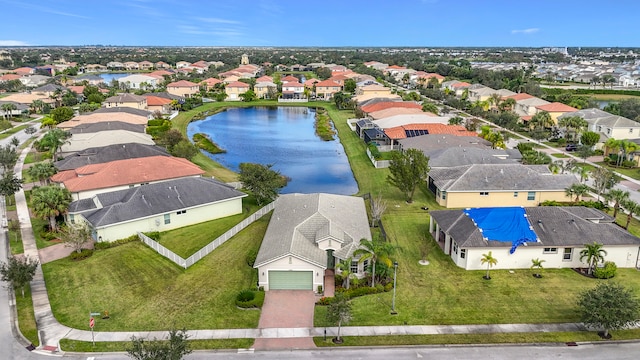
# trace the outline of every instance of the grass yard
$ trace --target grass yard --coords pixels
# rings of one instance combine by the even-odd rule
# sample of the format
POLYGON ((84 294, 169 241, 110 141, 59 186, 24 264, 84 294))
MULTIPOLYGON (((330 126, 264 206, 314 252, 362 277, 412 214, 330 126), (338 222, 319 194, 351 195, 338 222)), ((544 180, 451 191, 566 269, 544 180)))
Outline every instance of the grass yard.
POLYGON ((30 287, 28 285, 25 289, 25 295, 23 298, 20 290, 14 291, 15 293, 19 329, 23 336, 36 346, 39 346, 39 340, 37 327, 35 319, 33 304, 30 287))
POLYGON ((20 230, 17 231, 7 230, 8 239, 10 247, 11 253, 13 255, 20 254, 24 253, 24 251, 21 234, 20 230))
POLYGON ((243 213, 227 217, 164 232, 160 234, 160 243, 177 254, 185 259, 193 254, 258 210, 260 209, 253 197, 248 197, 243 199, 243 213))
MULTIPOLYGON (((90 342, 62 339, 60 343, 61 349, 66 352, 124 352, 131 346, 131 342, 96 342, 95 345, 90 342)), ((253 339, 224 339, 220 340, 194 340, 188 341, 190 349, 195 350, 222 349, 242 349, 250 348, 255 340, 253 339)))
POLYGON ((48 225, 48 221, 41 219, 32 217, 31 220, 32 226, 37 247, 39 249, 58 244, 58 241, 53 241, 45 240, 42 236, 41 231, 48 225))
POLYGON ((166 330, 172 328, 185 328, 189 330, 225 328, 256 328, 260 311, 238 309, 235 305, 235 297, 240 290, 254 286, 257 280, 257 272, 245 262, 246 255, 258 248, 270 216, 265 216, 247 228, 186 271, 162 257, 139 241, 104 250, 96 251, 92 257, 77 263, 65 258, 42 266, 44 272, 52 308, 56 317, 62 324, 79 329, 86 329, 87 311, 97 312, 108 311, 111 317, 107 320, 97 319, 95 331, 119 331, 166 330))
POLYGON ((552 153, 549 155, 555 158, 568 158, 571 156, 561 153, 552 153))
POLYGON ((640 169, 638 168, 627 168, 617 167, 606 164, 603 162, 598 162, 597 164, 608 169, 637 180, 640 180, 640 169))
POLYGON ((616 101, 630 99, 640 99, 640 98, 639 96, 622 94, 595 94, 590 96, 591 99, 598 101, 616 101))

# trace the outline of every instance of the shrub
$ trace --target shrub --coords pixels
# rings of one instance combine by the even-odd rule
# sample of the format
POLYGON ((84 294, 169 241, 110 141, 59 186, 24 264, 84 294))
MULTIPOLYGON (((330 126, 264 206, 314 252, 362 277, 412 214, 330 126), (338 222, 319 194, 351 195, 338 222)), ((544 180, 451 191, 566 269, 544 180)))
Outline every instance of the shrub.
POLYGON ((237 301, 243 302, 247 302, 253 300, 255 297, 255 292, 252 290, 246 289, 239 292, 236 298, 237 301))
POLYGON ((375 160, 378 160, 382 158, 382 156, 378 148, 375 143, 372 142, 368 144, 368 148, 371 154, 375 160))
POLYGON ((50 241, 54 239, 58 238, 58 236, 55 232, 45 231, 41 231, 39 235, 40 235, 41 239, 45 240, 46 241, 50 241))
POLYGON ((72 261, 79 261, 87 258, 92 256, 93 254, 93 250, 91 249, 82 249, 80 253, 79 253, 75 251, 70 254, 69 257, 72 261))
POLYGON ((317 290, 318 293, 323 293, 323 287, 322 285, 318 285, 317 290))
POLYGON ((567 141, 565 138, 559 138, 557 141, 558 146, 560 146, 561 147, 566 145, 567 141))
POLYGON ((161 126, 163 125, 165 120, 163 119, 152 119, 154 120, 149 120, 147 125, 150 126, 161 126))
POLYGON ((159 241, 161 236, 160 237, 160 232, 159 232, 155 231, 157 232, 152 232, 144 233, 146 236, 156 241, 159 241))
POLYGON ((139 239, 137 235, 132 235, 132 236, 114 241, 109 242, 109 241, 96 242, 94 245, 94 250, 102 250, 122 245, 131 242, 140 240, 139 239))
POLYGON ((239 292, 236 298, 235 302, 237 307, 244 308, 261 308, 264 302, 264 298, 265 294, 264 291, 257 291, 246 289, 239 292))
POLYGON ((316 303, 316 305, 325 306, 330 305, 332 302, 334 298, 332 297, 321 297, 316 303))
POLYGON ((336 286, 342 286, 344 280, 342 275, 336 273, 334 278, 336 286))
POLYGON ((391 291, 393 288, 393 284, 390 282, 388 283, 384 286, 384 291, 387 292, 391 291))
POLYGON ((249 251, 245 258, 247 265, 250 265, 248 266, 253 267, 255 263, 256 257, 257 259, 258 249, 254 248, 250 250, 249 251))
POLYGON ((385 286, 379 283, 378 282, 375 286, 376 292, 381 293, 379 292, 384 292, 385 290, 385 286))
POLYGON ((630 160, 626 160, 622 162, 622 166, 626 168, 631 168, 635 167, 637 163, 634 161, 630 160))
POLYGON ((594 271, 594 275, 596 278, 603 279, 607 279, 611 278, 615 276, 617 270, 617 266, 614 262, 610 261, 605 261, 603 267, 597 267, 594 271))

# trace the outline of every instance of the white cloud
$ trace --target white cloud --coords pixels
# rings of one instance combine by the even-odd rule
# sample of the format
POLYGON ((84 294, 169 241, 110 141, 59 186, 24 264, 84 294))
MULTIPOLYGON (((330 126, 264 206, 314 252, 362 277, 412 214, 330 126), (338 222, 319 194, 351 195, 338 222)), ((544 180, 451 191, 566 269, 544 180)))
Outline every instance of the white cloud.
POLYGON ((204 22, 210 23, 229 24, 242 24, 238 21, 233 20, 218 18, 195 18, 198 20, 204 22))
POLYGON ((23 41, 15 40, 0 40, 0 46, 28 46, 29 44, 23 41))
POLYGON ((512 30, 511 32, 512 34, 516 34, 520 33, 525 34, 532 34, 537 32, 541 29, 537 28, 526 28, 528 29, 512 30))

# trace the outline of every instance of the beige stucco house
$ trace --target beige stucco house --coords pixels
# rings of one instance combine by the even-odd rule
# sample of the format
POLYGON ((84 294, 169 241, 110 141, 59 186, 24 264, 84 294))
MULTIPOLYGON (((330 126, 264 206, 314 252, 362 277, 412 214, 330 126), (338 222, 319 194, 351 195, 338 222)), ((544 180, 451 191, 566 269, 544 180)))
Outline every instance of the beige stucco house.
POLYGON ((106 98, 102 105, 107 108, 120 107, 126 107, 130 108, 146 110, 147 108, 147 102, 146 97, 133 94, 126 93, 106 98))
POLYGON ((277 86, 275 83, 267 81, 259 82, 254 85, 254 91, 258 99, 270 99, 274 94, 277 98, 277 86))
POLYGON ((237 81, 232 82, 227 84, 225 88, 225 91, 228 96, 226 100, 233 101, 239 101, 243 99, 239 95, 246 93, 250 88, 249 84, 237 81))
POLYGON ((325 80, 319 82, 315 84, 315 91, 316 97, 321 99, 328 100, 333 97, 334 94, 342 90, 342 86, 336 82, 331 80, 325 80))
POLYGON ((198 93, 200 89, 198 84, 185 80, 179 80, 181 81, 173 82, 167 85, 167 92, 170 94, 182 97, 190 97, 198 93))
POLYGON ((594 108, 591 108, 563 114, 558 117, 560 119, 571 116, 578 116, 586 120, 588 124, 588 130, 601 134, 601 138, 602 142, 609 138, 613 138, 618 140, 625 139, 635 139, 640 138, 640 123, 621 116, 611 114, 602 110, 594 108))

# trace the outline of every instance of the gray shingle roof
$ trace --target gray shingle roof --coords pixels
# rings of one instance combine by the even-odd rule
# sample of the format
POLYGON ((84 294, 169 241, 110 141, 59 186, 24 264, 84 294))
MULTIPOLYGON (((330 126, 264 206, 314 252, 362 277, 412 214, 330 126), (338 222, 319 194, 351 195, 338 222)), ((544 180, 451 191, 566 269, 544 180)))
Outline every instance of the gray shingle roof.
POLYGON ((134 124, 118 121, 108 121, 104 122, 92 123, 80 124, 67 131, 72 134, 87 133, 93 133, 102 131, 117 130, 124 130, 133 132, 144 133, 145 131, 145 126, 143 125, 134 124))
MULTIPOLYGON (((640 239, 614 223, 610 216, 596 209, 583 207, 540 207, 524 208, 532 228, 540 241, 527 243, 527 246, 559 247, 566 246, 582 246, 595 241, 604 245, 640 245, 640 239)), ((480 232, 471 219, 460 210, 444 210, 442 211, 431 211, 431 216, 445 233, 450 234, 461 248, 478 247, 511 247, 511 242, 485 241, 480 232)))
POLYGON ((640 123, 621 116, 611 114, 602 110, 594 108, 590 108, 588 109, 584 109, 574 112, 566 113, 558 117, 560 119, 572 116, 578 116, 583 118, 591 125, 601 125, 613 128, 620 127, 640 127, 640 123))
POLYGON ((109 103, 113 102, 117 103, 134 102, 139 102, 146 101, 146 97, 128 93, 124 93, 126 94, 121 94, 110 97, 104 100, 105 102, 109 103))
POLYGON ((55 92, 57 89, 63 92, 67 89, 62 86, 55 84, 46 84, 44 85, 36 88, 31 91, 36 92, 55 92))
POLYGON ((427 134, 398 140, 403 149, 417 149, 422 151, 437 150, 445 148, 460 147, 467 147, 490 149, 492 144, 488 141, 476 136, 460 136, 445 134, 427 134))
POLYGON ((94 111, 91 113, 127 113, 140 116, 149 117, 151 114, 151 112, 146 110, 130 108, 128 107, 114 107, 110 108, 101 108, 94 111))
POLYGON ((448 167, 452 167, 476 164, 518 164, 521 157, 520 151, 513 151, 497 149, 466 147, 453 147, 434 150, 423 151, 425 155, 429 157, 429 164, 431 168, 448 167))
POLYGON ((92 198, 72 202, 69 208, 69 213, 81 213, 94 228, 106 226, 174 211, 192 208, 215 202, 248 196, 246 194, 236 190, 225 184, 211 178, 195 177, 190 177, 156 183, 113 192, 104 193, 96 195, 92 198))
POLYGON ((117 144, 99 147, 88 148, 54 163, 54 164, 59 171, 75 169, 86 165, 104 163, 112 161, 153 156, 170 156, 165 149, 154 145, 147 145, 135 143, 128 143, 126 144, 117 144))
POLYGON ((553 175, 546 165, 497 164, 476 164, 447 168, 434 168, 429 172, 429 176, 438 188, 449 192, 478 191, 539 191, 550 190, 561 191, 577 182, 576 176, 569 174, 553 175))
POLYGON ((370 240, 371 238, 367 215, 363 199, 358 197, 318 193, 313 194, 291 194, 281 195, 276 201, 275 208, 261 246, 254 266, 255 268, 288 255, 292 255, 325 268, 327 260, 326 252, 317 247, 316 242, 321 239, 329 237, 334 241, 341 243, 341 249, 335 251, 334 256, 343 259, 350 257, 359 245, 359 240, 363 238, 370 240))

